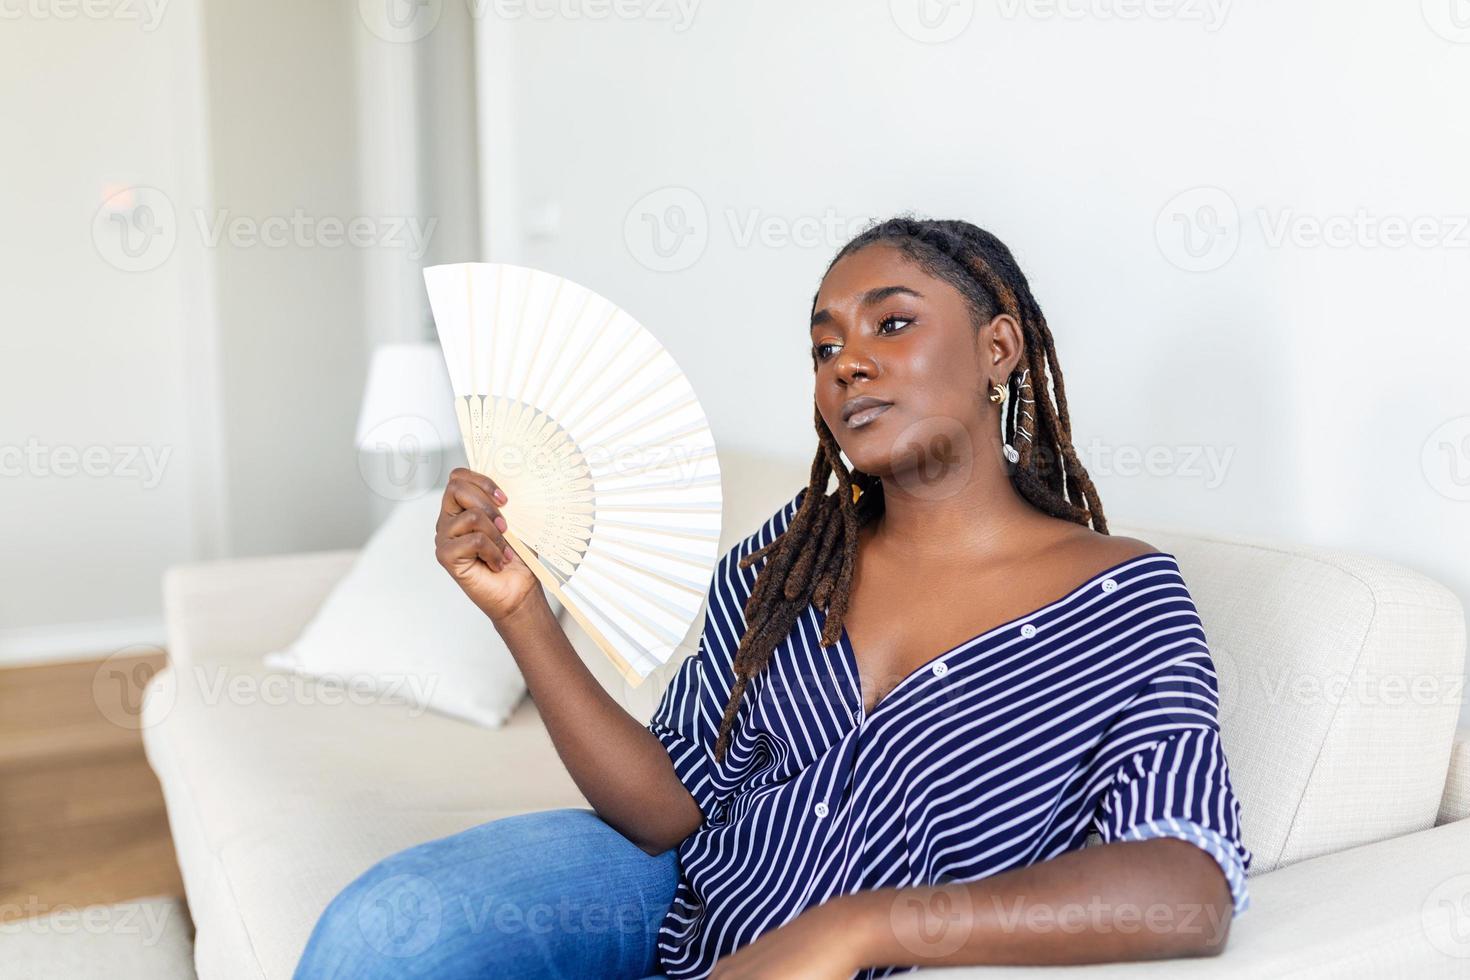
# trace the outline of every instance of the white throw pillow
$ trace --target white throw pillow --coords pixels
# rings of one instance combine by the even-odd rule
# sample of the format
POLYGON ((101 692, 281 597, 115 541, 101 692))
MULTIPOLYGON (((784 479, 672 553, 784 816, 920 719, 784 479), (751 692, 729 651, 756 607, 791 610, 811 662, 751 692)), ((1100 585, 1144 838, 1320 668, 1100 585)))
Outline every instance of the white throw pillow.
POLYGON ((400 504, 366 545, 352 568, 333 590, 292 647, 266 656, 266 666, 345 684, 352 690, 366 690, 492 728, 503 726, 526 692, 523 676, 490 620, 471 601, 436 560, 433 539, 441 495, 431 493, 400 504))

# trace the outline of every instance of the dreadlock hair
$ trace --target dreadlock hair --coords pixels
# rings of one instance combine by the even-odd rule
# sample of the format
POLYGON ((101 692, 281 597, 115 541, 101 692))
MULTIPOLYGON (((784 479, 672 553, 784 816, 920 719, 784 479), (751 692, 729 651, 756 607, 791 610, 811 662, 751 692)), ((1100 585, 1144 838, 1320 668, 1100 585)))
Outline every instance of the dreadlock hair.
MULTIPOLYGON (((953 285, 966 300, 976 330, 1001 313, 1010 314, 1022 328, 1027 384, 1017 372, 1007 380, 1012 411, 1005 420, 1006 442, 1018 448, 1019 459, 1006 467, 1019 495, 1045 513, 1108 533, 1101 501, 1073 446, 1064 383, 1051 332, 1025 277, 1007 246, 990 233, 967 222, 898 216, 869 227, 846 244, 829 263, 827 272, 843 258, 875 243, 895 247, 932 275, 953 285)), ((735 679, 713 749, 717 763, 725 759, 740 702, 751 678, 760 672, 810 603, 827 612, 820 639, 824 647, 840 641, 857 554, 860 528, 884 512, 881 479, 846 467, 837 442, 818 409, 814 414, 818 445, 803 498, 785 531, 763 547, 740 559, 742 569, 766 558, 744 608, 746 627, 733 661, 735 679), (826 488, 834 474, 838 488, 829 495, 826 488)))

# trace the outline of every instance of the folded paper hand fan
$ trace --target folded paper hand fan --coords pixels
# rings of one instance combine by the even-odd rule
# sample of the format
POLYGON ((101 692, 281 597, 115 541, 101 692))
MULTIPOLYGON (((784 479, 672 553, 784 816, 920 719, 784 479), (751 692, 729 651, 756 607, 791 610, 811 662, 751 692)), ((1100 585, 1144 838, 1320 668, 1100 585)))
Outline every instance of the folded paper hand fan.
POLYGON ((505 538, 547 588, 575 618, 634 687, 672 656, 699 615, 719 553, 722 497, 718 462, 708 421, 687 379, 660 342, 628 314, 579 284, 544 272, 513 265, 466 263, 430 267, 423 270, 441 346, 446 358, 470 467, 493 478, 507 493, 505 538))

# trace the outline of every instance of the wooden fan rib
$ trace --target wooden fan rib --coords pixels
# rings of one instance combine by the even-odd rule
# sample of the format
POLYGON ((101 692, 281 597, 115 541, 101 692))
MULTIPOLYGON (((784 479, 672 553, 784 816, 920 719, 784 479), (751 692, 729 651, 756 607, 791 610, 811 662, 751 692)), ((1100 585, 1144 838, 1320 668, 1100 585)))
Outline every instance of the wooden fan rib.
POLYGON ((574 600, 558 578, 540 562, 534 551, 521 542, 510 532, 505 532, 505 538, 526 562, 538 579, 573 617, 610 660, 628 682, 635 687, 641 684, 646 675, 637 671, 626 657, 620 648, 609 640, 600 626, 584 611, 580 602, 574 600))

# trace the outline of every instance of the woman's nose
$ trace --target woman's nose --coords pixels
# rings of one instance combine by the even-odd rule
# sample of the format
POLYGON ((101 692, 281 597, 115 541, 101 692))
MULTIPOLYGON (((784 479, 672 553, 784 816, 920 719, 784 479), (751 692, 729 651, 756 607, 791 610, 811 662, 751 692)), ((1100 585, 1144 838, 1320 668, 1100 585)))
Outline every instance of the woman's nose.
POLYGON ((845 345, 838 354, 837 373, 840 380, 849 384, 861 377, 870 379, 876 375, 876 368, 871 360, 859 346, 845 345))

